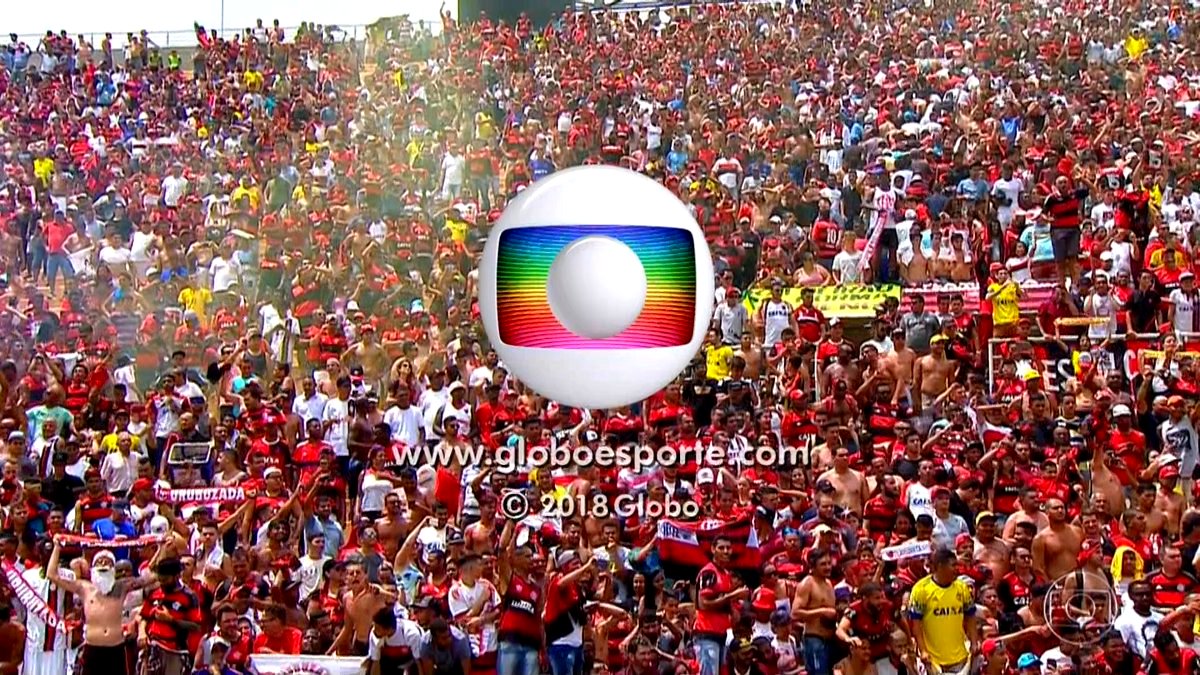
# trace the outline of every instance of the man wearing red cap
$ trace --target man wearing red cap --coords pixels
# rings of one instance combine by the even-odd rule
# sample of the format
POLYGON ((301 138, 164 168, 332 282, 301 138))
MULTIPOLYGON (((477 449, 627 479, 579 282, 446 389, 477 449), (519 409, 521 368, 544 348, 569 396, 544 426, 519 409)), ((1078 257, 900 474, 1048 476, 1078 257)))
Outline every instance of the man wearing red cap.
MULTIPOLYGON (((1082 543, 1077 559, 1077 570, 1083 574, 1068 575, 1064 583, 1064 590, 1072 592, 1070 597, 1078 597, 1080 589, 1093 598, 1110 597, 1112 591, 1111 580, 1111 572, 1108 567, 1103 544, 1097 541, 1088 540, 1082 543)), ((1092 614, 1094 620, 1105 622, 1111 621, 1113 617, 1110 612, 1115 612, 1116 608, 1103 603, 1097 603, 1092 614)))
POLYGON ((761 586, 755 589, 751 597, 751 613, 754 619, 754 625, 752 631, 752 639, 762 635, 772 639, 775 635, 770 622, 771 616, 777 606, 777 596, 775 590, 766 586, 761 586))
POLYGON ((1154 511, 1163 517, 1163 530, 1173 540, 1179 536, 1183 513, 1186 507, 1186 501, 1179 487, 1180 477, 1180 471, 1179 462, 1172 462, 1158 469, 1158 488, 1155 495, 1154 511))

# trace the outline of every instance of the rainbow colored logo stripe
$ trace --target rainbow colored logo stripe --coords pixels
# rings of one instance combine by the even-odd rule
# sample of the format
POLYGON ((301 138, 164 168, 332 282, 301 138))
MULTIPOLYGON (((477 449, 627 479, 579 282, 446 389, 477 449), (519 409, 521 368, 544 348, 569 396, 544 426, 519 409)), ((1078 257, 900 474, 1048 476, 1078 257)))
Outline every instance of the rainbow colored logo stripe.
POLYGON ((689 344, 693 336, 696 299, 695 249, 691 232, 685 229, 644 226, 571 225, 516 228, 501 232, 497 265, 497 316, 501 342, 511 346, 538 348, 619 350, 671 347, 689 344), (586 236, 607 236, 625 243, 641 260, 647 279, 646 301, 641 314, 625 331, 606 339, 590 339, 576 335, 562 326, 552 312, 547 295, 547 281, 551 265, 562 249, 571 242, 586 236))

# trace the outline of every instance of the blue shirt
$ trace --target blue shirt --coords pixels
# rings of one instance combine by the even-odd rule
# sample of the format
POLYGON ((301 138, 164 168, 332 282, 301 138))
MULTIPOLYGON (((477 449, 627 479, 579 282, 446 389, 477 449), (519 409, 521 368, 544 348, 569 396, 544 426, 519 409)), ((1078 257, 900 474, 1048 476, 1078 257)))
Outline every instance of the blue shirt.
POLYGON ((987 181, 982 179, 977 180, 970 178, 966 178, 959 183, 957 189, 958 194, 973 201, 981 201, 987 198, 989 187, 987 181))
POLYGON ((667 156, 667 167, 669 172, 674 175, 681 174, 686 166, 688 159, 687 153, 671 150, 667 156))
POLYGON ((325 536, 325 556, 333 558, 337 557, 344 543, 344 536, 342 527, 335 519, 331 517, 324 521, 314 514, 305 524, 304 532, 306 540, 319 533, 325 536))
POLYGON ((552 162, 546 159, 543 158, 530 161, 531 176, 534 181, 538 180, 554 172, 555 168, 552 162))
POLYGON ((1049 262, 1055 259, 1051 238, 1049 234, 1050 229, 1048 225, 1030 225, 1025 228, 1020 236, 1019 240, 1026 246, 1027 250, 1032 246, 1034 233, 1041 235, 1038 239, 1036 247, 1033 250, 1033 260, 1036 262, 1049 262))
MULTIPOLYGON (((123 535, 127 538, 133 539, 138 536, 135 526, 127 519, 123 522, 118 524, 110 518, 104 518, 96 521, 93 525, 93 532, 106 541, 115 541, 118 535, 123 535)), ((116 560, 129 560, 129 548, 117 548, 112 550, 116 560)))
POLYGON ((1021 117, 1007 117, 1001 119, 1002 128, 1004 134, 1011 143, 1015 142, 1016 138, 1021 127, 1021 117))

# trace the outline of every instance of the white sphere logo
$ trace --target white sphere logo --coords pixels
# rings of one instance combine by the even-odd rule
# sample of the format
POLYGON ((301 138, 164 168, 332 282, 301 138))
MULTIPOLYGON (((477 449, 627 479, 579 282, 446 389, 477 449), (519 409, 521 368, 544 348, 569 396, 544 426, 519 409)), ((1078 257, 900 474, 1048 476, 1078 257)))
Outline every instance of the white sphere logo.
POLYGON ((640 174, 613 166, 582 166, 555 173, 535 183, 510 204, 489 234, 479 269, 480 311, 490 342, 511 372, 542 395, 573 407, 610 408, 639 401, 664 387, 690 362, 703 341, 713 309, 713 269, 708 247, 697 224, 681 201, 665 187, 640 174))
POLYGON ((646 276, 640 260, 628 246, 610 237, 590 236, 571 243, 558 254, 551 266, 547 282, 548 301, 554 316, 571 332, 591 339, 604 339, 617 335, 633 324, 643 309, 646 296, 646 276))

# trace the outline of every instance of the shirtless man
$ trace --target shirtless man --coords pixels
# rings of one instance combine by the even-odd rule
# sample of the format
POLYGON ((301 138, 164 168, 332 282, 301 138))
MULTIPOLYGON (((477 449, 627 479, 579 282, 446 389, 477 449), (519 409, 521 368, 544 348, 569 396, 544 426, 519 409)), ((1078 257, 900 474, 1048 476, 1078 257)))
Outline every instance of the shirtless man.
POLYGON ((1069 574, 1064 581, 1064 597, 1072 598, 1066 610, 1070 617, 1075 618, 1086 615, 1100 622, 1106 622, 1116 617, 1110 616, 1110 609, 1120 604, 1107 580, 1111 572, 1104 563, 1104 550, 1100 543, 1086 540, 1081 547, 1080 557, 1083 563, 1081 569, 1082 574, 1069 574), (1082 588, 1082 595, 1078 592, 1082 588))
POLYGON ((1008 573, 1011 554, 1011 550, 1008 544, 996 536, 997 516, 991 512, 981 512, 976 518, 976 530, 974 560, 992 571, 993 579, 1001 579, 1008 573))
POLYGON ((271 569, 276 560, 290 556, 295 555, 295 547, 289 540, 289 524, 283 520, 275 520, 268 525, 266 541, 254 547, 253 552, 256 570, 263 573, 271 569))
POLYGON ((12 621, 12 606, 5 603, 0 605, 0 675, 19 675, 22 669, 26 636, 25 628, 20 624, 12 621))
POLYGON ((828 420, 821 430, 824 442, 814 447, 811 453, 813 469, 815 471, 825 471, 834 465, 834 457, 838 449, 846 447, 845 438, 843 434, 843 429, 836 420, 828 420))
POLYGON ((974 277, 974 264, 965 245, 965 239, 962 233, 954 232, 951 236, 951 256, 948 261, 949 275, 952 282, 968 282, 974 277))
POLYGON ((107 550, 100 550, 91 561, 90 580, 64 578, 59 573, 61 544, 56 540, 47 569, 47 577, 54 585, 82 599, 84 622, 84 643, 80 656, 82 663, 81 675, 129 675, 125 636, 122 623, 124 598, 126 594, 156 583, 148 577, 131 577, 117 581, 116 576, 116 562, 113 553, 107 550))
POLYGON ((370 634, 373 627, 373 617, 381 609, 392 606, 397 599, 394 593, 379 586, 369 583, 363 565, 358 562, 349 562, 346 567, 345 573, 348 590, 342 597, 342 602, 345 609, 345 621, 340 632, 328 652, 329 655, 349 654, 355 656, 366 656, 368 653, 370 634))
POLYGON ((932 406, 933 402, 949 388, 957 373, 957 363, 947 358, 945 350, 948 339, 944 334, 937 334, 931 340, 931 353, 916 360, 914 372, 914 388, 917 393, 913 397, 914 413, 923 414, 931 423, 934 410, 925 411, 926 407, 932 406))
POLYGON ((339 251, 341 259, 348 265, 360 266, 366 252, 375 242, 368 232, 366 220, 358 219, 351 226, 351 232, 343 241, 339 251))
POLYGON ((918 358, 917 354, 906 345, 906 335, 903 328, 897 327, 892 332, 893 351, 890 352, 881 359, 881 368, 887 372, 895 385, 893 400, 897 402, 913 396, 911 389, 914 379, 915 364, 918 358))
POLYGON ((357 365, 362 365, 364 381, 372 386, 377 393, 384 391, 382 385, 391 365, 391 360, 388 356, 387 352, 375 339, 375 330, 373 326, 367 324, 362 327, 359 341, 350 346, 341 356, 341 362, 348 368, 357 365))
POLYGON ((1150 536, 1160 533, 1165 529, 1166 515, 1156 509, 1157 489, 1152 483, 1142 483, 1136 488, 1136 492, 1133 509, 1145 517, 1146 527, 1146 535, 1150 536))
POLYGON ((837 611, 834 589, 829 579, 832 563, 827 552, 815 549, 809 554, 810 574, 798 586, 792 605, 792 620, 803 622, 805 629, 804 643, 806 658, 814 666, 813 675, 829 675, 832 671, 831 651, 836 628, 837 611))
POLYGON ((1101 451, 1095 451, 1092 466, 1092 507, 1104 515, 1106 521, 1119 516, 1123 513, 1126 500, 1122 483, 1109 467, 1109 461, 1119 461, 1111 449, 1106 448, 1101 451))
POLYGON ((1178 539, 1182 518, 1187 505, 1186 498, 1175 491, 1180 478, 1178 463, 1173 463, 1161 468, 1158 475, 1158 489, 1155 496, 1154 511, 1162 515, 1164 519, 1164 531, 1169 535, 1167 539, 1174 541, 1178 539))
POLYGON ((878 395, 878 400, 894 400, 892 395, 897 389, 897 382, 891 370, 885 367, 885 360, 881 358, 875 345, 868 343, 863 345, 860 351, 861 357, 867 364, 867 368, 863 373, 864 381, 855 393, 857 398, 862 399, 878 395))
POLYGON ((910 236, 912 240, 911 255, 906 262, 902 257, 900 261, 900 270, 901 278, 911 286, 919 286, 930 280, 930 262, 923 252, 920 243, 922 236, 921 230, 913 227, 910 236))
POLYGON ((383 516, 375 520, 375 526, 380 544, 384 547, 384 560, 393 560, 399 550, 400 546, 408 531, 407 517, 403 511, 401 499, 401 492, 394 491, 385 495, 383 516))
MULTIPOLYGON (((464 547, 466 552, 478 555, 494 554, 498 538, 499 529, 496 522, 497 506, 496 499, 493 494, 488 493, 479 496, 480 520, 467 526, 464 532, 464 547)), ((569 523, 564 529, 570 529, 569 523)))
POLYGON ((1013 534, 1018 523, 1029 522, 1035 525, 1038 532, 1049 526, 1050 522, 1048 516, 1041 511, 1037 489, 1030 487, 1025 487, 1022 492, 1019 501, 1021 509, 1008 518, 1003 529, 1002 538, 1008 541, 1013 541, 1013 534))
POLYGON ((753 333, 746 332, 742 334, 740 345, 734 350, 734 356, 742 358, 745 362, 745 376, 752 381, 757 381, 763 372, 764 364, 764 358, 761 346, 754 344, 753 333))
POLYGON ((818 483, 822 480, 828 480, 833 486, 835 491, 834 498, 837 504, 861 516, 868 495, 866 479, 862 473, 850 467, 849 462, 850 450, 845 447, 839 447, 834 451, 833 462, 833 468, 820 475, 818 483))
POLYGON ((1059 499, 1051 499, 1046 502, 1046 513, 1048 525, 1045 529, 1041 529, 1035 537, 1032 546, 1033 563, 1034 569, 1050 579, 1056 579, 1076 568, 1082 541, 1082 533, 1078 528, 1067 521, 1065 504, 1059 499))

